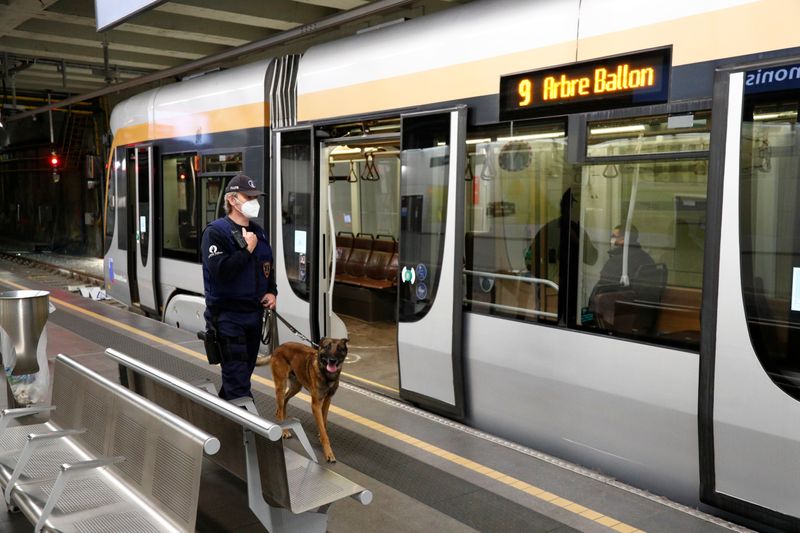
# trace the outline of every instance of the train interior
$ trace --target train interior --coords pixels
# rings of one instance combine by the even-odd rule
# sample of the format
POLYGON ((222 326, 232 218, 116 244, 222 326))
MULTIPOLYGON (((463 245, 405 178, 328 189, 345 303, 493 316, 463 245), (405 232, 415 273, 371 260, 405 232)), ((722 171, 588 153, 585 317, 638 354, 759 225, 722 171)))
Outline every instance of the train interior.
POLYGON ((333 311, 344 323, 350 339, 351 354, 359 359, 348 367, 349 372, 383 390, 398 390, 397 335, 397 276, 400 230, 400 124, 396 119, 338 126, 327 130, 333 140, 323 144, 320 163, 321 183, 328 189, 329 231, 335 238, 335 263, 328 266, 335 271, 335 281, 332 295, 333 311))
MULTIPOLYGON (((565 324, 577 328, 697 350, 699 342, 710 120, 709 112, 699 111, 677 116, 653 116, 586 123, 586 143, 580 164, 567 162, 568 133, 563 120, 469 128, 465 172, 465 303, 468 309, 519 320, 565 324), (561 237, 566 226, 570 235, 561 237)), ((400 124, 396 119, 330 127, 320 155, 321 183, 327 183, 330 232, 335 238, 335 282, 333 290, 333 312, 345 323, 355 354, 364 361, 349 367, 355 376, 392 388, 397 388, 397 272, 401 211, 413 208, 400 193, 400 124)), ((433 216, 433 210, 420 209, 421 216, 433 216)))
POLYGON ((674 117, 660 116, 587 123, 585 145, 580 164, 567 164, 568 133, 563 122, 539 123, 526 127, 502 125, 468 131, 468 150, 466 214, 466 303, 477 311, 529 321, 559 323, 578 328, 657 341, 696 349, 699 338, 710 114, 702 111, 674 117))

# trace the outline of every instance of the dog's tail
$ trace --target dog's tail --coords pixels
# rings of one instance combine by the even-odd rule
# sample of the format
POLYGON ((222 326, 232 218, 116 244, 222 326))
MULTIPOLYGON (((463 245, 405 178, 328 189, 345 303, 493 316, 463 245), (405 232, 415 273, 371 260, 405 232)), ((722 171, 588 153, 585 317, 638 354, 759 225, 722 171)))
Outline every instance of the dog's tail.
POLYGON ((255 364, 257 366, 264 366, 269 364, 271 359, 271 354, 258 354, 255 364))

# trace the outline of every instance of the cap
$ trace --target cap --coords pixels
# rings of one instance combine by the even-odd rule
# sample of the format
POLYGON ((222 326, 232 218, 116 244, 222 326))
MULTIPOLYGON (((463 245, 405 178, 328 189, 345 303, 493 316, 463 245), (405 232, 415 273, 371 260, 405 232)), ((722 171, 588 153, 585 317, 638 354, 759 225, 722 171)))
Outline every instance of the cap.
POLYGON ((252 196, 265 195, 265 193, 257 189, 252 178, 243 174, 240 174, 233 177, 228 184, 225 190, 226 193, 234 192, 237 193, 241 193, 248 196, 252 196))

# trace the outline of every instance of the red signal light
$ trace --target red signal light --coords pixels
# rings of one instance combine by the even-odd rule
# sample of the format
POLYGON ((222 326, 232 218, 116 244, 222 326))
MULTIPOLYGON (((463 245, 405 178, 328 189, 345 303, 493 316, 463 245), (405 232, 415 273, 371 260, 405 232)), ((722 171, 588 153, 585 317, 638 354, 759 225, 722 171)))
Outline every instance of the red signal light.
POLYGON ((60 162, 60 160, 57 154, 53 153, 52 153, 50 158, 50 162, 51 166, 55 168, 59 166, 60 162))

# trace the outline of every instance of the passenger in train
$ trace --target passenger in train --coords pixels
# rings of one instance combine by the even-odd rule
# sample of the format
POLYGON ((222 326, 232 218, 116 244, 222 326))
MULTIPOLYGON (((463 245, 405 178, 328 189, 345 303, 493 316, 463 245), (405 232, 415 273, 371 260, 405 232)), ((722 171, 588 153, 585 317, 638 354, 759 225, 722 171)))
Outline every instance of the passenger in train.
MULTIPOLYGON (((595 286, 593 292, 608 286, 618 287, 622 284, 621 280, 623 272, 624 249, 625 239, 625 225, 616 225, 611 232, 611 247, 608 259, 601 271, 599 280, 595 286)), ((635 285, 636 276, 643 271, 643 267, 655 265, 654 260, 642 247, 638 241, 639 233, 636 226, 631 225, 629 230, 628 249, 628 262, 627 273, 631 285, 635 285)))
POLYGON ((615 306, 617 301, 626 301, 641 300, 658 303, 666 281, 666 269, 661 265, 657 265, 649 254, 644 250, 639 242, 639 231, 633 224, 629 227, 628 240, 627 269, 624 268, 625 254, 625 223, 614 227, 611 233, 611 247, 608 259, 601 271, 600 278, 591 292, 588 303, 588 308, 594 319, 584 321, 584 325, 593 323, 602 327, 611 327, 614 323, 615 306), (610 297, 602 295, 615 295, 610 297))
POLYGON ((218 396, 229 400, 247 396, 251 396, 251 379, 259 349, 262 329, 262 316, 264 308, 275 309, 277 290, 273 265, 273 254, 264 230, 252 220, 258 217, 260 208, 258 197, 264 195, 247 175, 240 174, 231 179, 225 191, 225 207, 227 215, 212 222, 205 229, 202 240, 202 257, 206 304, 205 317, 208 329, 214 330, 219 341, 221 360, 222 387, 218 396))
MULTIPOLYGON (((578 257, 581 238, 583 243, 583 263, 593 265, 597 262, 598 252, 588 235, 581 227, 579 223, 571 219, 571 211, 578 202, 570 187, 564 193, 560 201, 560 215, 539 229, 524 255, 526 268, 534 278, 548 279, 558 283, 560 287, 569 287, 571 293, 575 293, 577 289, 577 269, 560 269, 558 265, 561 259, 561 251, 568 248, 570 257, 578 257), (569 280, 564 274, 569 270, 569 280)), ((565 306, 559 306, 559 321, 562 317, 565 306)), ((574 301, 575 294, 570 294, 567 301, 574 301)), ((574 314, 574 310, 570 310, 570 315, 574 314)))

